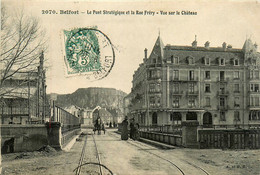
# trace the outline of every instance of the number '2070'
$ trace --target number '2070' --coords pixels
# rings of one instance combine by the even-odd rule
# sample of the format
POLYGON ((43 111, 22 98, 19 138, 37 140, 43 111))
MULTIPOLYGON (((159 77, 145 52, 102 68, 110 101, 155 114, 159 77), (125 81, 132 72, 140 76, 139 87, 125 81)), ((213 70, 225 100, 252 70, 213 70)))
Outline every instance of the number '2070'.
POLYGON ((57 14, 56 10, 42 10, 42 14, 57 14))

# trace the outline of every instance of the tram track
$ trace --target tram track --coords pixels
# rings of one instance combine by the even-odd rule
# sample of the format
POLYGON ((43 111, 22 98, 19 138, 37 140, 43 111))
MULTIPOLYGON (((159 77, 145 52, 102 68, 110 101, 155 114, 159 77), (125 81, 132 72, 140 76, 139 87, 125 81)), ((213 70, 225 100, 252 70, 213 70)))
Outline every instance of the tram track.
POLYGON ((98 172, 99 175, 103 175, 103 168, 104 168, 112 175, 113 175, 113 172, 104 165, 101 162, 100 153, 99 155, 98 147, 96 143, 95 136, 92 134, 87 134, 85 137, 84 145, 83 145, 78 165, 74 170, 75 171, 75 175, 80 175, 82 172, 82 167, 84 167, 86 165, 93 165, 98 166, 98 172), (92 160, 90 161, 86 161, 86 156, 88 155, 85 155, 87 143, 88 137, 90 135, 91 135, 93 140, 95 152, 96 153, 95 155, 97 162, 92 160))
MULTIPOLYGON (((138 142, 140 145, 139 145, 128 140, 126 140, 126 142, 140 149, 141 149, 146 152, 152 155, 169 163, 176 168, 177 168, 182 175, 186 175, 185 173, 180 167, 170 160, 163 157, 148 150, 143 149, 144 145, 146 147, 148 147, 144 144, 140 144, 142 143, 138 142), (142 145, 143 147, 139 146, 142 145)), ((209 175, 210 175, 207 171, 197 165, 196 165, 185 160, 181 160, 184 162, 202 171, 204 174, 209 175)), ((115 133, 111 134, 113 133, 108 132, 106 132, 110 135, 117 138, 121 138, 116 136, 118 135, 115 133)))

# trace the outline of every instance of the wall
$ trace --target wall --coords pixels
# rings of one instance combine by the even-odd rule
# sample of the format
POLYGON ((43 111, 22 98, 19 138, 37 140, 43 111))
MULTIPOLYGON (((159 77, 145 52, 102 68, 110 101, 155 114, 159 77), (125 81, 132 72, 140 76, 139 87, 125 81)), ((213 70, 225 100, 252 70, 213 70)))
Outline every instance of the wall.
POLYGON ((12 145, 13 145, 13 152, 29 151, 33 151, 38 149, 42 147, 43 145, 47 145, 48 144, 47 135, 47 131, 45 125, 2 125, 1 128, 1 136, 2 138, 1 143, 2 153, 9 152, 10 152, 10 148, 9 148, 3 145, 8 143, 12 145))
POLYGON ((61 131, 61 126, 59 122, 55 122, 49 123, 48 122, 44 125, 8 125, 2 125, 1 128, 1 149, 2 153, 17 152, 31 151, 35 151, 39 149, 43 146, 45 145, 49 145, 53 147, 53 148, 60 149, 66 145, 73 137, 75 135, 79 134, 80 130, 80 127, 74 128, 63 133, 61 131))

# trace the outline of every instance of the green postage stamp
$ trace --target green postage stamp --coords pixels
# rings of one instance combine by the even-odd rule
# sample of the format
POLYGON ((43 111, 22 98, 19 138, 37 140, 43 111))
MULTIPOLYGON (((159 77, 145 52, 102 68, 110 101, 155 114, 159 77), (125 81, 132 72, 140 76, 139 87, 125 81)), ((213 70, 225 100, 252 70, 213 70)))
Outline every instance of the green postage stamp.
POLYGON ((85 75, 87 79, 92 80, 98 80, 103 78, 107 76, 112 69, 115 59, 115 55, 113 47, 110 40, 104 33, 99 30, 95 28, 76 28, 78 29, 66 30, 63 31, 64 37, 64 55, 65 53, 64 59, 66 67, 66 72, 67 76, 80 75, 85 75))

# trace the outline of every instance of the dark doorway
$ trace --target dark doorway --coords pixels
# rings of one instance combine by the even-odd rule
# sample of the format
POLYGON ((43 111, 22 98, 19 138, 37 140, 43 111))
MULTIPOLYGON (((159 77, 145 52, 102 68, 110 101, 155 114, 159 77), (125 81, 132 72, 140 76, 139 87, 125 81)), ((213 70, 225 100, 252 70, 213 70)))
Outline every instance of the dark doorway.
POLYGON ((186 115, 186 120, 197 120, 197 116, 196 112, 188 112, 186 115))
POLYGON ((203 114, 203 126, 206 127, 212 127, 212 114, 209 112, 207 112, 203 114))
POLYGON ((152 115, 152 123, 153 125, 157 125, 157 113, 155 111, 152 115))

